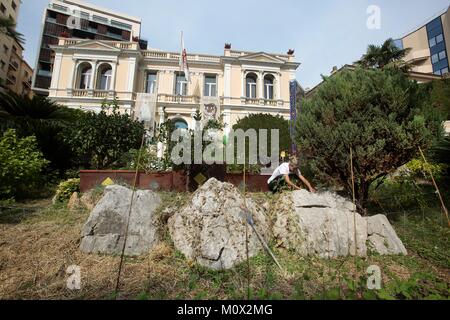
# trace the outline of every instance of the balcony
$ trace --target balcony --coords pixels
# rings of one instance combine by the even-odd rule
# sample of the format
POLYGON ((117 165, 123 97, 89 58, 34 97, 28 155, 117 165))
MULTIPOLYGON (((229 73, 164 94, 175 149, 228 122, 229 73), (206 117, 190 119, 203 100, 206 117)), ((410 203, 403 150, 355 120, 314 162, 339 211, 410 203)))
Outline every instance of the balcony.
POLYGON ((159 94, 158 97, 158 102, 163 103, 168 103, 189 104, 199 104, 201 99, 197 96, 185 96, 170 94, 159 94))
POLYGON ((15 70, 17 71, 19 69, 19 65, 16 61, 12 60, 10 62, 10 66, 15 70))
MULTIPOLYGON (((144 58, 151 59, 166 60, 171 61, 178 62, 180 58, 180 54, 171 52, 153 51, 142 51, 144 58)), ((221 63, 221 58, 218 56, 209 55, 193 54, 188 54, 187 57, 188 61, 192 62, 221 63)))
POLYGON ((283 106, 283 101, 281 100, 268 99, 254 98, 249 98, 243 97, 245 98, 241 98, 241 103, 245 104, 246 105, 265 106, 275 107, 279 107, 283 106))
POLYGON ((100 90, 80 89, 73 89, 68 91, 68 94, 73 97, 82 98, 106 99, 112 99, 116 96, 114 91, 104 90, 100 90))

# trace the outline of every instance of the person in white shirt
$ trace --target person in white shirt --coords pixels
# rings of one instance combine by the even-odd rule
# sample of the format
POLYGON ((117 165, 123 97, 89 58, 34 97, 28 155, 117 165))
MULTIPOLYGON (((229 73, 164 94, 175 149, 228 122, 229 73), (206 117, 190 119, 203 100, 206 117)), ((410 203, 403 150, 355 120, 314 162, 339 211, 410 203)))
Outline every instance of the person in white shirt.
POLYGON ((269 189, 272 193, 276 193, 282 191, 283 187, 287 186, 295 190, 301 190, 301 188, 296 185, 292 182, 291 178, 295 176, 299 178, 307 187, 311 193, 315 193, 316 191, 311 184, 300 172, 297 159, 293 158, 288 162, 282 164, 277 168, 276 168, 271 177, 268 181, 269 189))

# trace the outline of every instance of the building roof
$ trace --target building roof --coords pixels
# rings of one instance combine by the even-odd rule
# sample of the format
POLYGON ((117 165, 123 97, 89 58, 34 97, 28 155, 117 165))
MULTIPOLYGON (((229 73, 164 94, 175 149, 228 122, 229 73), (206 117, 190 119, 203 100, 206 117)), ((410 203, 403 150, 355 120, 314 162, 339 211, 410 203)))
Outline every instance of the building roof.
POLYGON ((108 14, 117 18, 119 18, 131 21, 135 23, 141 24, 141 18, 139 18, 128 15, 118 12, 117 12, 87 3, 82 1, 76 0, 51 0, 51 4, 57 1, 62 2, 69 5, 77 6, 81 8, 84 8, 88 10, 99 11, 108 14))
POLYGON ((413 28, 414 29, 408 32, 404 35, 400 37, 396 38, 397 39, 403 39, 419 30, 438 17, 439 17, 445 14, 450 11, 450 5, 448 8, 442 9, 435 14, 431 17, 425 20, 426 21, 420 24, 420 25, 413 28))

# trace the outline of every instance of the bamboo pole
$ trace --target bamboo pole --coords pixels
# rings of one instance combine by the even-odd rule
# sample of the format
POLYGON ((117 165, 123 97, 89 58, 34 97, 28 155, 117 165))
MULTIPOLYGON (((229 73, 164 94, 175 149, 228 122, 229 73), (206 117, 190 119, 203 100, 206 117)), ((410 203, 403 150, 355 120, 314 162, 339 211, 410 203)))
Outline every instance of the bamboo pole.
POLYGON ((115 292, 115 299, 117 300, 119 290, 121 273, 122 271, 124 257, 125 253, 127 238, 128 237, 129 223, 131 215, 132 207, 136 190, 136 188, 137 180, 139 172, 139 167, 142 154, 142 149, 144 145, 145 139, 145 134, 146 136, 145 132, 142 137, 141 147, 140 148, 137 159, 136 168, 134 179, 132 192, 128 214, 127 221, 124 238, 124 241, 121 252, 119 268, 117 277, 116 281, 115 292))
POLYGON ((354 233, 355 253, 355 258, 357 255, 357 236, 356 217, 356 206, 355 187, 354 171, 353 166, 353 152, 351 147, 350 150, 350 160, 351 170, 352 186, 353 202, 355 206, 354 219, 354 233))
MULTIPOLYGON (((246 216, 245 223, 245 228, 246 246, 245 244, 246 250, 247 270, 247 300, 250 300, 250 277, 251 269, 249 257, 249 248, 248 243, 249 239, 248 230, 248 225, 247 218, 246 216)), ((244 151, 244 158, 243 179, 243 184, 244 204, 247 209, 246 196, 246 164, 245 149, 244 151)), ((244 142, 244 147, 245 145, 245 140, 244 142)))
POLYGON ((450 228, 450 221, 448 211, 445 205, 442 195, 434 178, 434 176, 427 160, 420 146, 419 145, 419 150, 422 157, 427 167, 433 183, 439 198, 442 208, 444 214, 447 220, 448 225, 450 228))

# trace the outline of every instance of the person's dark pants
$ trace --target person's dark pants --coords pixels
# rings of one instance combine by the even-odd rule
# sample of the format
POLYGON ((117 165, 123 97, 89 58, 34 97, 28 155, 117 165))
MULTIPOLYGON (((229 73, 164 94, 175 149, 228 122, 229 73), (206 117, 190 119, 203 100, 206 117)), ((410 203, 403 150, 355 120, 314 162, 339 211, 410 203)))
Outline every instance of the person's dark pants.
MULTIPOLYGON (((269 190, 274 194, 281 192, 284 190, 289 190, 290 187, 289 186, 286 181, 283 174, 273 180, 270 184, 269 182, 269 190)), ((291 180, 292 181, 293 181, 299 178, 298 177, 296 174, 290 174, 289 177, 291 180)))

